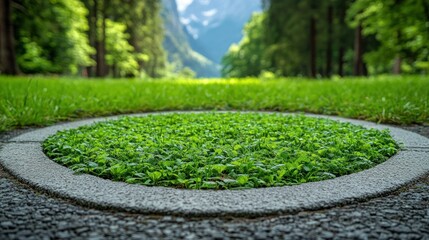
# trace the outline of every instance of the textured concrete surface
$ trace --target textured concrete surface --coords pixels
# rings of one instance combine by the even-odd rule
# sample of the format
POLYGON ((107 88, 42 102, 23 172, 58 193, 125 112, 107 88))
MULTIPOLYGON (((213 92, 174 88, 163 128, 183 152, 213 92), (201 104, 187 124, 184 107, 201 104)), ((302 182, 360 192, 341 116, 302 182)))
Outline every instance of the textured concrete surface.
MULTIPOLYGON (((353 120, 352 123, 381 129, 389 128, 394 138, 405 145, 405 150, 401 152, 386 162, 372 169, 358 173, 326 181, 304 184, 298 186, 234 191, 203 191, 183 190, 155 187, 147 187, 109 181, 88 175, 74 175, 72 171, 47 159, 41 151, 40 142, 58 130, 72 128, 104 119, 93 119, 68 124, 64 124, 38 130, 13 138, 3 148, 0 153, 0 160, 3 166, 14 175, 33 186, 56 195, 68 198, 90 206, 118 209, 133 212, 201 216, 220 216, 224 215, 247 216, 260 216, 270 214, 280 214, 325 208, 363 200, 388 193, 419 178, 429 171, 429 140, 419 135, 395 128, 353 120)), ((339 119, 343 121, 350 121, 345 119, 339 119)))
POLYGON ((133 214, 117 211, 102 211, 80 206, 62 199, 56 199, 36 191, 18 182, 11 176, 3 171, 0 166, 0 239, 133 239, 429 239, 429 176, 425 177, 413 185, 384 197, 376 198, 366 202, 360 203, 318 211, 307 211, 273 217, 249 218, 197 218, 133 214))

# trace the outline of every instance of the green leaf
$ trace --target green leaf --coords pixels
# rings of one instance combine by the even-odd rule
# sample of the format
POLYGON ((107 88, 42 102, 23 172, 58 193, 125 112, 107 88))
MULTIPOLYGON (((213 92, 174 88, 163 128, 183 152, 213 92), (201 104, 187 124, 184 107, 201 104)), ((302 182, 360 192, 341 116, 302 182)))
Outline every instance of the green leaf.
POLYGON ((249 178, 247 175, 242 175, 240 176, 236 179, 237 181, 240 185, 244 185, 248 182, 249 178))

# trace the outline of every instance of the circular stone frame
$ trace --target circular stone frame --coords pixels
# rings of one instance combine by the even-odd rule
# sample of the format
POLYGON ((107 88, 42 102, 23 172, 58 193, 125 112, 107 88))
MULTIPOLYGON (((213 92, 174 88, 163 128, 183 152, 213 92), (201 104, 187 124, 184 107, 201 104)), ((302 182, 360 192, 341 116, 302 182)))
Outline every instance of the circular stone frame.
MULTIPOLYGON (((389 193, 412 182, 429 173, 429 139, 414 133, 393 127, 369 122, 322 115, 304 114, 310 117, 331 119, 377 129, 389 129, 393 138, 402 145, 402 149, 394 156, 385 162, 370 169, 324 181, 312 182, 294 186, 249 189, 241 190, 186 190, 163 187, 151 187, 121 182, 115 182, 86 174, 76 175, 73 171, 50 160, 42 151, 42 142, 49 136, 60 130, 65 130, 102 121, 117 119, 122 116, 90 119, 51 126, 23 134, 5 142, 0 151, 0 164, 13 175, 19 179, 38 189, 53 195, 72 200, 84 205, 104 209, 112 209, 130 212, 150 214, 162 214, 192 216, 236 216, 255 217, 291 213, 307 210, 315 210, 362 201, 389 193)), ((126 116, 143 117, 151 114, 190 113, 192 112, 164 112, 160 113, 132 114, 126 116)), ((273 114, 269 112, 260 112, 267 114, 273 114)), ((280 113, 286 115, 291 113, 280 113)))

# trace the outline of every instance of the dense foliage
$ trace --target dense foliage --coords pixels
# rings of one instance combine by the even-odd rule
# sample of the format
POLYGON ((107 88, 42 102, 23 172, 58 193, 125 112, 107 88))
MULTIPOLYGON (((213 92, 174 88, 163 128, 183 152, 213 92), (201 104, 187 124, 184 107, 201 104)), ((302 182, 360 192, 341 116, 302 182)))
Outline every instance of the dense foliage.
POLYGON ((365 79, 359 78, 334 81, 311 81, 307 79, 284 79, 262 80, 258 79, 228 80, 152 80, 148 81, 134 80, 117 80, 89 81, 82 79, 7 77, 0 77, 0 131, 30 125, 44 125, 66 119, 135 112, 178 110, 210 110, 217 109, 289 111, 301 111, 341 116, 385 123, 407 124, 416 123, 429 123, 429 79, 425 77, 409 76, 405 77, 380 77, 365 79))
POLYGON ((265 19, 265 14, 258 13, 260 14, 254 14, 248 24, 245 26, 244 31, 245 35, 239 44, 231 46, 228 53, 224 57, 222 61, 223 62, 222 75, 230 77, 244 77, 251 76, 255 77, 261 75, 262 71, 267 71, 267 67, 269 63, 265 62, 265 50, 263 32, 263 26, 265 19))
POLYGON ((88 29, 88 25, 86 17, 88 12, 80 1, 76 0, 41 1, 23 0, 15 1, 22 9, 14 12, 14 20, 17 32, 17 59, 19 68, 25 73, 55 73, 76 74, 82 67, 94 65, 94 62, 89 56, 95 51, 91 47, 85 33, 88 29))
MULTIPOLYGON (((92 77, 163 77, 217 76, 219 66, 191 49, 189 41, 194 48, 200 48, 190 37, 181 24, 174 0, 37 0, 2 0, 0 4, 0 74, 49 74, 76 75, 92 77), (170 53, 167 58, 166 51, 170 53)), ((389 73, 427 74, 429 70, 429 2, 425 0, 330 0, 323 1, 304 0, 261 0, 264 4, 264 11, 254 16, 244 29, 244 36, 240 43, 233 45, 223 59, 223 77, 238 77, 309 76, 313 78, 323 77, 378 74, 389 73)), ((212 35, 235 35, 235 33, 223 33, 218 29, 206 36, 205 44, 225 47, 225 42, 214 41, 212 35)), ((238 15, 233 17, 227 17, 226 22, 233 26, 242 21, 243 16, 238 15)), ((212 49, 219 49, 214 47, 205 51, 217 56, 224 53, 212 49)), ((233 1, 235 7, 241 3, 233 1)), ((201 6, 206 6, 202 0, 201 6)))
POLYGON ((311 118, 300 116, 286 116, 277 114, 239 113, 201 113, 197 114, 178 114, 154 115, 138 118, 122 118, 118 120, 99 123, 61 132, 49 137, 43 144, 44 152, 55 161, 69 167, 79 173, 87 173, 114 180, 147 185, 167 186, 196 189, 226 189, 283 186, 328 179, 366 169, 386 160, 397 152, 397 145, 386 131, 371 130, 346 123, 341 123, 330 120, 311 118))
POLYGON ((391 0, 336 0, 324 1, 302 0, 266 0, 266 10, 260 15, 252 18, 244 31, 245 35, 239 46, 232 46, 223 59, 223 75, 229 77, 260 76, 267 72, 280 76, 309 76, 313 77, 339 75, 361 75, 387 73, 429 73, 429 3, 425 0, 407 0, 403 1, 391 0))
POLYGON ((379 47, 374 49, 366 54, 366 60, 371 72, 378 73, 389 71, 389 67, 397 68, 395 72, 417 72, 422 70, 429 71, 429 2, 425 0, 405 0, 401 1, 395 0, 358 0, 354 2, 349 11, 349 17, 352 22, 352 26, 361 23, 363 27, 363 33, 368 36, 373 36, 379 42, 379 47))
POLYGON ((4 44, 3 38, 0 38, 0 73, 18 74, 18 68, 21 73, 32 74, 38 73, 47 74, 58 74, 105 77, 109 75, 114 77, 137 76, 146 75, 152 77, 161 77, 165 72, 166 57, 162 45, 164 33, 160 16, 161 0, 132 0, 128 1, 110 0, 48 0, 44 1, 20 0, 3 0, 0 8, 8 8, 6 12, 0 11, 0 36, 7 36, 8 40, 15 42, 14 48, 4 44), (15 53, 16 49, 16 57, 17 67, 16 71, 9 71, 5 62, 15 61, 13 57, 15 53))

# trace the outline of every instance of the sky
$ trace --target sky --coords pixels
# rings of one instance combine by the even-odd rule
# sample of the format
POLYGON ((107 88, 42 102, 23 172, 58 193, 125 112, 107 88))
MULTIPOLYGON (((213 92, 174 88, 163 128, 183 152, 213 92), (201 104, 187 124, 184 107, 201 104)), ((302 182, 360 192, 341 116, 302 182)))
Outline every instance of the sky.
POLYGON ((184 11, 188 5, 189 5, 194 1, 192 0, 176 0, 178 6, 178 10, 180 11, 184 11))

